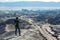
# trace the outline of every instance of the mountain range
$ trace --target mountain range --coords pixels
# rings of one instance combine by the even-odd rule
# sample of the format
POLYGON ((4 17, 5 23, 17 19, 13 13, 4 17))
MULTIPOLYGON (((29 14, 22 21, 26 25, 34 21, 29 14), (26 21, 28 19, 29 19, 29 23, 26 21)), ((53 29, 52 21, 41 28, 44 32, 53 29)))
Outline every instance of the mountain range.
POLYGON ((34 1, 21 1, 19 2, 0 2, 0 6, 4 6, 13 7, 17 6, 15 7, 60 7, 60 2, 46 2, 34 1))

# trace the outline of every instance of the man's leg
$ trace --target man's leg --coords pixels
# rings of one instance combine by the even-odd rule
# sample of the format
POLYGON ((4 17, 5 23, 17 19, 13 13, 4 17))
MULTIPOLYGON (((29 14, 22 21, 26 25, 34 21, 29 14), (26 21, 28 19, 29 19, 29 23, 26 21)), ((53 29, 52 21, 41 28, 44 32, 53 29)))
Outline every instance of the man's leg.
POLYGON ((15 35, 17 35, 17 27, 15 27, 15 35))
POLYGON ((19 27, 18 26, 19 36, 21 36, 21 32, 19 27))

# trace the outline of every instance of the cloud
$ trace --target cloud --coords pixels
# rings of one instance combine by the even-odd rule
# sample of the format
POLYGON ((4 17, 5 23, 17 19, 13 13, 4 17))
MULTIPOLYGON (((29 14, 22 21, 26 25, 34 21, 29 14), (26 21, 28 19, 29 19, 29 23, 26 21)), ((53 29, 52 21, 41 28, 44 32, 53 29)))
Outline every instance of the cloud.
POLYGON ((19 1, 21 0, 0 0, 0 2, 12 2, 19 1))
POLYGON ((49 2, 60 2, 60 0, 24 0, 27 1, 38 1, 49 2))
POLYGON ((60 2, 60 0, 0 0, 0 2, 12 2, 23 1, 39 1, 50 2, 60 2))
POLYGON ((5 0, 0 0, 1 1, 7 1, 5 0))

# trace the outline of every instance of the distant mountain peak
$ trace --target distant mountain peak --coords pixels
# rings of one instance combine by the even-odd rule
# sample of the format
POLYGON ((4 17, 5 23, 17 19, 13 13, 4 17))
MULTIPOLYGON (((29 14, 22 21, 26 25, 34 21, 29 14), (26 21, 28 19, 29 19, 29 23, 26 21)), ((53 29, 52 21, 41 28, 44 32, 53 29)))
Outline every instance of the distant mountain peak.
POLYGON ((60 2, 46 2, 34 1, 21 1, 19 2, 0 2, 0 6, 11 6, 16 7, 14 6, 21 7, 60 7, 60 2))

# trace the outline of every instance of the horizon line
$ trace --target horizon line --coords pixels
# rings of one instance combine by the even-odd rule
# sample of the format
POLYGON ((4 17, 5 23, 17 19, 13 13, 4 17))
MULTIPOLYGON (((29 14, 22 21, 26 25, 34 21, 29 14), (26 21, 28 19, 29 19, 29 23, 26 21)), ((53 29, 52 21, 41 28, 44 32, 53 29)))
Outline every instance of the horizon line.
POLYGON ((60 3, 60 1, 4 1, 6 2, 0 1, 1 3, 5 3, 14 2, 48 2, 46 3, 51 2, 56 3, 60 3))

